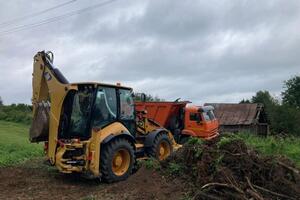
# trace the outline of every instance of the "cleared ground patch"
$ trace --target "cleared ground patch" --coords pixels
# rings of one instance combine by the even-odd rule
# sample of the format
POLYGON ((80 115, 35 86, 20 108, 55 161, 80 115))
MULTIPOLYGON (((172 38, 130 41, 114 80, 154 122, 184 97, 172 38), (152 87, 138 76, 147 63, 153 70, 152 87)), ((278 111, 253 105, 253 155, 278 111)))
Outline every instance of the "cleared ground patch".
POLYGON ((170 180, 151 169, 141 168, 134 174, 125 181, 111 184, 100 183, 95 180, 89 180, 80 176, 60 174, 55 168, 44 165, 42 159, 33 159, 17 166, 9 167, 0 167, 0 199, 60 199, 103 200, 115 200, 119 199, 142 200, 171 199, 178 200, 183 199, 184 193, 184 186, 179 179, 174 179, 170 180))

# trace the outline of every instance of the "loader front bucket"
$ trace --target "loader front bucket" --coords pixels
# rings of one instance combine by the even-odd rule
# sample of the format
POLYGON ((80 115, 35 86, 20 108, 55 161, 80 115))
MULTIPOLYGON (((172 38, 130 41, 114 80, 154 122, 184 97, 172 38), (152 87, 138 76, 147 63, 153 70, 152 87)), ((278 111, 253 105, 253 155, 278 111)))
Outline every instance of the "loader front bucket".
POLYGON ((48 140, 49 128, 49 117, 50 107, 49 103, 43 103, 38 103, 37 107, 35 109, 34 115, 32 121, 32 123, 30 129, 29 138, 30 142, 39 142, 46 141, 48 140))

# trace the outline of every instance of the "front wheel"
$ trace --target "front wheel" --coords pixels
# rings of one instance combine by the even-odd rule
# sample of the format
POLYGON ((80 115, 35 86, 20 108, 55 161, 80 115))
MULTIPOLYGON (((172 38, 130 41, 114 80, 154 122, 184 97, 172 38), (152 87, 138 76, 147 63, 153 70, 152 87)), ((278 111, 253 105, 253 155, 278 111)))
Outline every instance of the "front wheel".
POLYGON ((171 142, 167 134, 161 133, 163 134, 158 134, 155 138, 153 143, 151 147, 148 151, 148 155, 157 159, 160 161, 165 159, 173 152, 173 148, 172 147, 171 142))
POLYGON ((104 180, 110 183, 112 182, 121 181, 127 179, 132 172, 135 160, 134 150, 133 147, 128 140, 122 138, 118 138, 109 143, 102 147, 100 161, 101 161, 100 166, 102 177, 104 180))

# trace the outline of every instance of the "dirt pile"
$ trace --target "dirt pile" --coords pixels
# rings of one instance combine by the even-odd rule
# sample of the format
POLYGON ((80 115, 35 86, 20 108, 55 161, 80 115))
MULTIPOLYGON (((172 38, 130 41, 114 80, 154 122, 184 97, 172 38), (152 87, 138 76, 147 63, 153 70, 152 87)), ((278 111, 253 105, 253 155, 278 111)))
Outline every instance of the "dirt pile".
POLYGON ((176 176, 181 175, 186 183, 186 188, 190 188, 190 192, 194 199, 255 199, 259 200, 266 199, 300 199, 300 178, 299 171, 288 159, 261 155, 252 149, 246 146, 242 140, 233 136, 225 136, 216 140, 204 143, 200 140, 195 139, 191 140, 179 150, 162 163, 162 169, 172 173, 176 176))

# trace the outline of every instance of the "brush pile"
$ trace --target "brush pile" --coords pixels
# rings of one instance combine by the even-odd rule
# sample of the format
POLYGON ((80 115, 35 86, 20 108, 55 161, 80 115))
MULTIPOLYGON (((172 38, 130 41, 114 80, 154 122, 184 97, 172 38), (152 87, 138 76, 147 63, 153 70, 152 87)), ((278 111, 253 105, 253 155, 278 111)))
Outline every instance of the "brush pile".
POLYGON ((269 199, 300 199, 300 172, 291 161, 283 157, 265 156, 261 155, 256 151, 250 148, 240 139, 234 136, 224 136, 211 142, 203 142, 197 139, 192 139, 180 149, 166 160, 161 163, 163 171, 167 170, 177 176, 181 176, 194 199, 254 199, 258 200, 269 199))

